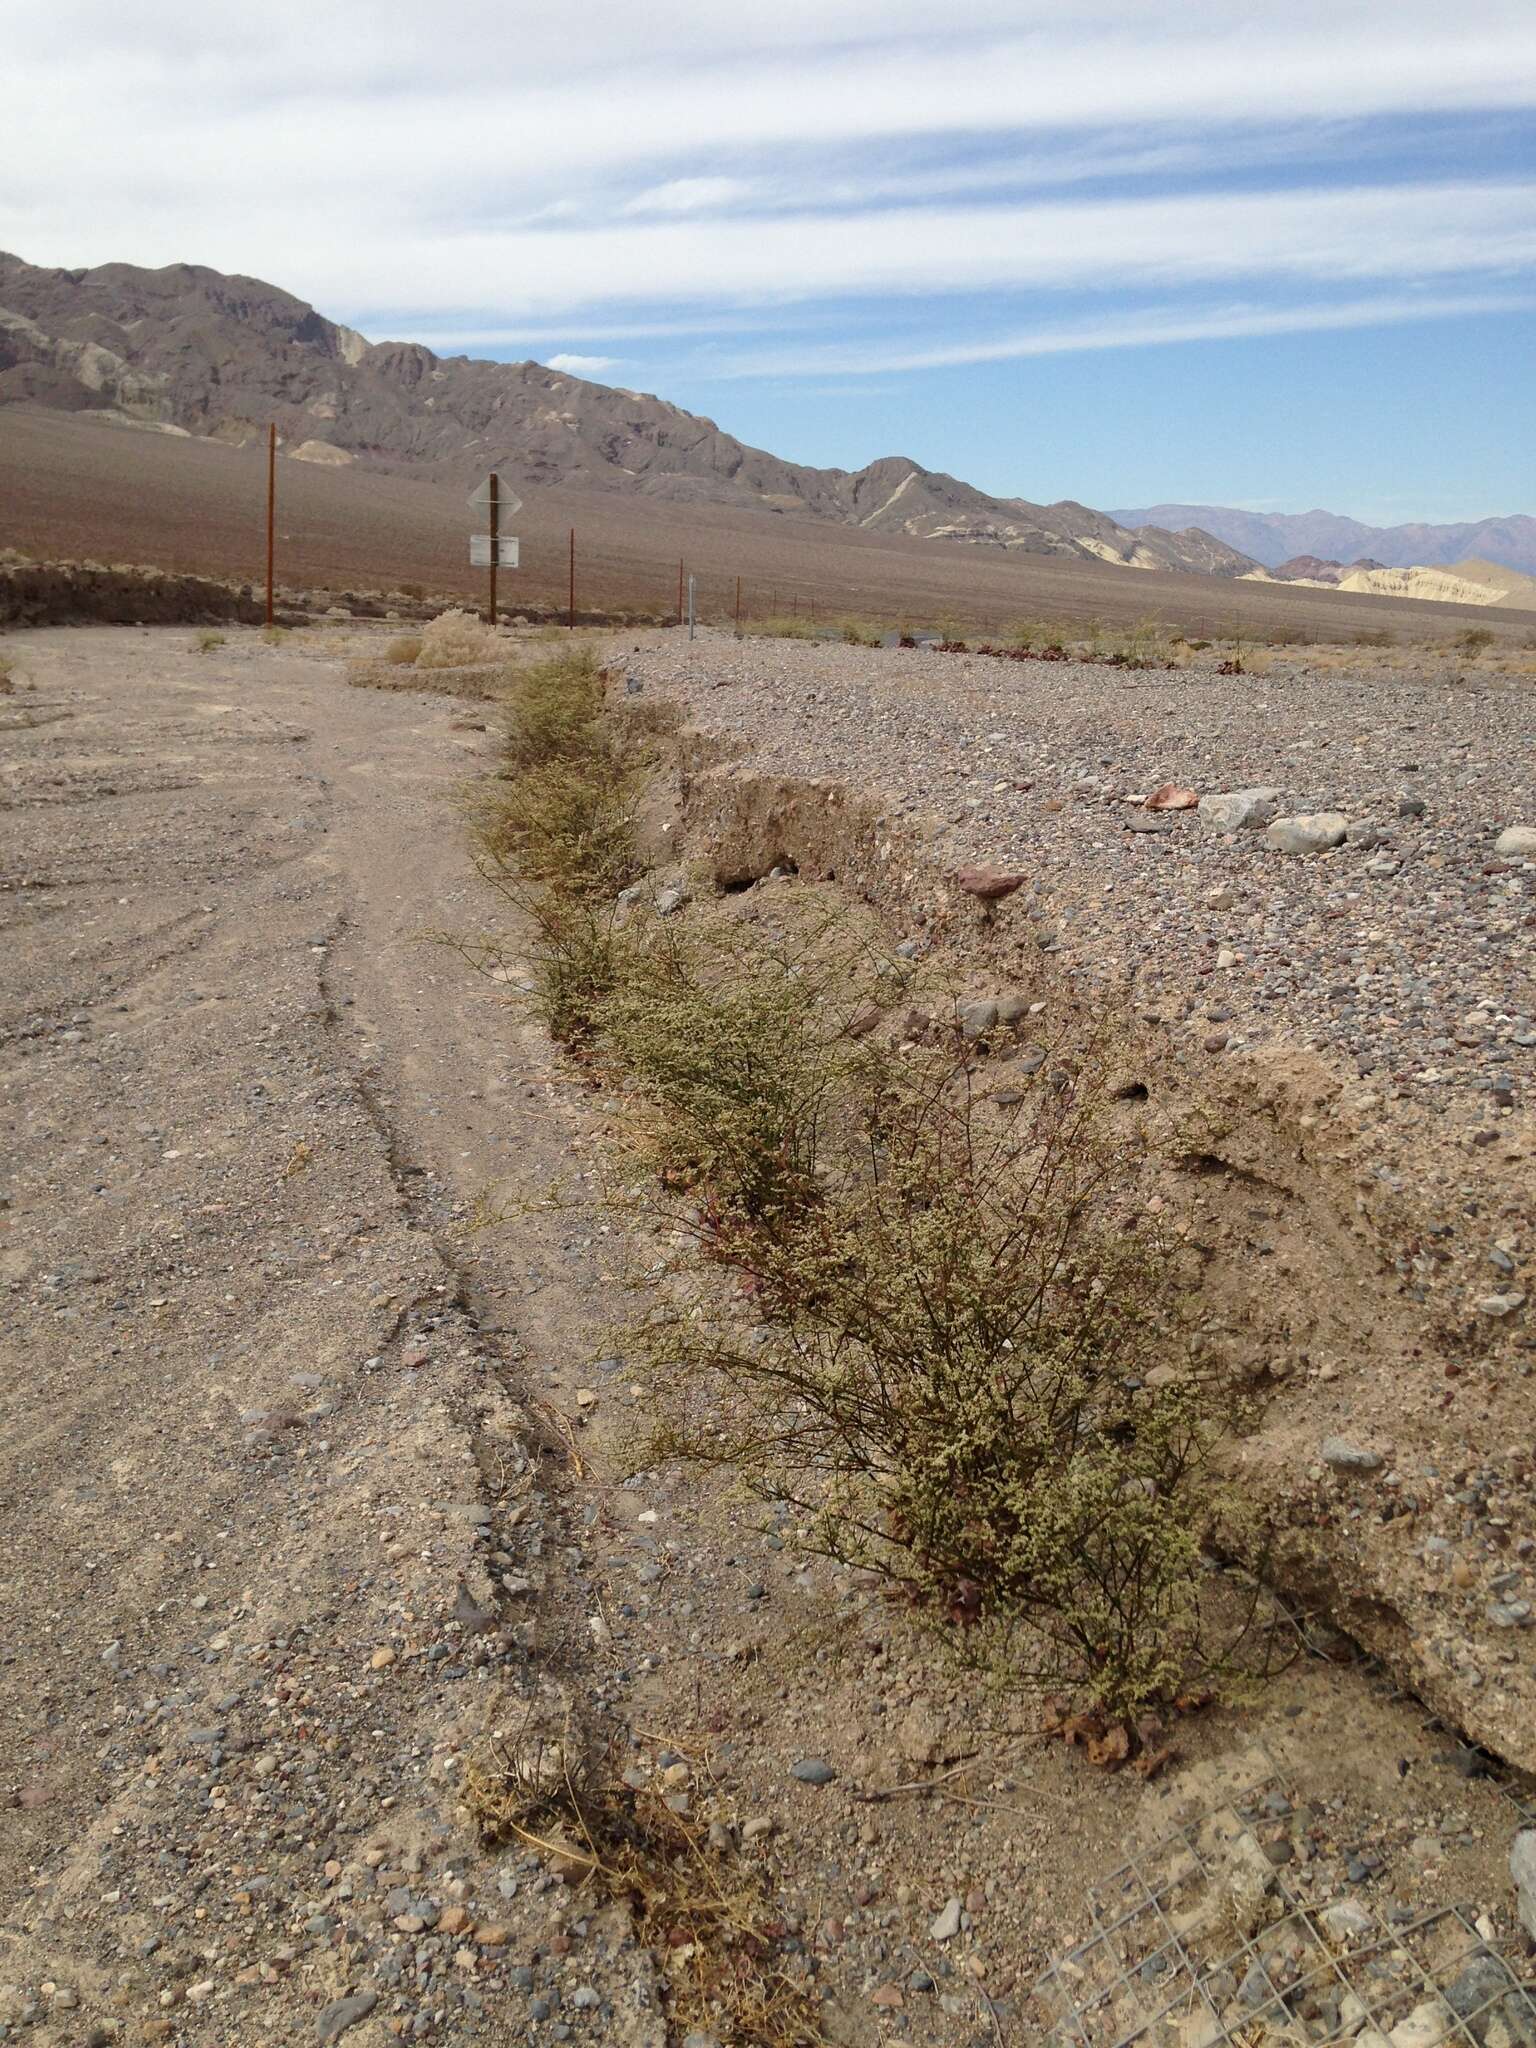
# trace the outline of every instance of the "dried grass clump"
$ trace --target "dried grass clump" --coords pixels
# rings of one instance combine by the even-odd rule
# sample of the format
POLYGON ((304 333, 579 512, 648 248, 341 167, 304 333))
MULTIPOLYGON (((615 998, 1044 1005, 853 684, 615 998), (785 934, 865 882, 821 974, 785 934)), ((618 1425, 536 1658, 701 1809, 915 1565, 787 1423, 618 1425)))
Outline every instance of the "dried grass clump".
POLYGON ((793 1974, 784 1928, 760 1871, 740 1856, 718 1797, 699 1768, 651 1769, 638 1790, 626 1784, 613 1755, 596 1764, 565 1741, 550 1745, 527 1734, 494 1744, 466 1770, 464 1799, 487 1844, 516 1842, 540 1852, 565 1881, 629 1910, 639 1942, 655 1951, 666 1980, 668 2015, 675 2038, 700 2033, 741 2048, 818 2048, 825 2040, 818 2003, 804 1979, 793 1974))
POLYGON ((216 650, 226 644, 226 635, 211 629, 203 629, 195 634, 193 642, 193 651, 206 654, 216 650))
POLYGON ((382 658, 387 663, 400 666, 416 664, 420 658, 423 650, 423 636, 414 634, 393 637, 385 647, 382 658))
POLYGON ((414 659, 417 666, 428 669, 466 667, 497 662, 505 655, 505 644, 497 633, 473 613, 454 607, 429 622, 422 631, 420 649, 414 659))
POLYGON ((17 666, 14 658, 0 651, 0 695, 9 695, 15 693, 17 666))

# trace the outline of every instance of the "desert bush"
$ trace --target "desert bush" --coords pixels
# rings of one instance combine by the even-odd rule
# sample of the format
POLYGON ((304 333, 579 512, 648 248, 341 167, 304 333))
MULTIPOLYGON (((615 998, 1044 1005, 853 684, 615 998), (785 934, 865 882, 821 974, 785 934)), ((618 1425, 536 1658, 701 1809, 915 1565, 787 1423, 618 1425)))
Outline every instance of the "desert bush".
POLYGON ((385 647, 382 658, 386 663, 402 666, 416 664, 422 652, 423 640, 420 635, 402 635, 391 639, 385 647))
POLYGON ((884 642, 884 630, 874 622, 854 617, 849 617, 835 621, 836 629, 842 641, 848 644, 879 648, 884 642))
POLYGON ((519 676, 507 710, 506 761, 517 772, 549 761, 605 758, 613 752, 597 727, 604 700, 601 674, 592 650, 582 647, 542 661, 519 676))
POLYGON ((431 669, 475 666, 494 662, 504 657, 505 644, 497 633, 474 613, 456 607, 440 614, 423 627, 420 650, 415 659, 418 666, 431 669))
POLYGON ((0 695, 9 695, 15 692, 17 667, 14 658, 0 650, 0 695))
POLYGON ((796 615, 781 615, 768 617, 747 622, 745 630, 757 636, 804 640, 812 640, 818 637, 817 629, 808 617, 796 615))
POLYGON ((212 652, 226 644, 226 635, 211 629, 203 629, 195 634, 193 642, 194 651, 202 653, 212 652))
POLYGON ((658 985, 653 957, 620 982, 600 1015, 601 1044, 626 1061, 657 1109, 655 1154, 704 1266, 723 1270, 747 1301, 736 1320, 699 1284, 659 1297, 632 1335, 661 1423, 643 1458, 675 1455, 733 1469, 761 1498, 793 1504, 805 1517, 810 1548, 883 1577, 1007 1672, 1072 1684, 1105 1713, 1128 1717, 1206 1673, 1227 1645, 1205 1640, 1202 1540, 1219 1494, 1207 1465, 1217 1419, 1215 1389, 1166 1359, 1179 1342, 1172 1258, 1145 1230, 1128 1230, 1110 1204, 1114 1163, 1098 1133, 1096 1084, 1055 1069, 1012 1116, 989 1122, 973 1102, 962 1057, 939 1050, 901 1053, 838 1033, 821 997, 766 961, 703 978, 672 948, 658 985))
POLYGON ((572 759, 545 760, 496 785, 496 793, 484 806, 480 828, 481 844, 492 861, 514 869, 525 880, 551 883, 575 895, 613 895, 634 879, 639 870, 634 827, 635 788, 633 778, 605 757, 592 762, 572 759))
POLYGON ((793 934, 766 935, 751 925, 714 930, 706 941, 662 923, 638 942, 602 1013, 603 1043, 616 1062, 633 1076, 655 1113, 635 1121, 630 1132, 644 1169, 666 1186, 700 1188, 722 1233, 797 1211, 814 1197, 823 1153, 864 1053, 848 1029, 879 975, 879 964, 866 958, 862 975, 852 971, 845 919, 822 919, 793 934))
POLYGON ((1483 652, 1493 644, 1496 636, 1490 628, 1479 626, 1464 628, 1455 637, 1455 644, 1458 649, 1466 654, 1475 656, 1483 652))

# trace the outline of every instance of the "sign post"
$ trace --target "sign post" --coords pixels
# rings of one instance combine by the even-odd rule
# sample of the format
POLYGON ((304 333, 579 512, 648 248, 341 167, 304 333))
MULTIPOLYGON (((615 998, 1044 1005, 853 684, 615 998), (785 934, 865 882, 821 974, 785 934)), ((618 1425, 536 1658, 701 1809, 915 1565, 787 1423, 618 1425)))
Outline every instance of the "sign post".
POLYGON ((265 624, 270 632, 274 625, 275 486, 275 474, 277 431, 275 423, 269 424, 268 449, 266 558, 265 624))
POLYGON ((520 509, 522 501, 514 494, 501 488, 499 474, 493 470, 467 499, 472 508, 485 509, 488 515, 489 534, 470 536, 470 566, 486 566, 489 571, 489 598, 488 621, 493 628, 497 622, 497 572, 502 567, 516 569, 519 565, 519 543, 517 537, 501 535, 501 517, 504 512, 509 515, 520 509))

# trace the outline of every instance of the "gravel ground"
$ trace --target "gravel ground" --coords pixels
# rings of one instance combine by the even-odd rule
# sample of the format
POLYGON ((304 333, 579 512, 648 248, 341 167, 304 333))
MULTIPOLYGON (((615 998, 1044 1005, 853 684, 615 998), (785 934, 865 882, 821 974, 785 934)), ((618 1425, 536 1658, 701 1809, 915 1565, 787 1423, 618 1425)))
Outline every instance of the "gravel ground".
POLYGON ((1475 1111, 1527 1089, 1536 1066, 1536 858, 1499 859, 1493 849, 1504 827, 1536 824, 1536 687, 1504 675, 1455 681, 1443 658, 1426 657, 1423 672, 1322 670, 1299 657, 1273 657, 1264 676, 1152 671, 708 636, 692 644, 669 634, 625 658, 644 690, 684 700, 705 732, 746 746, 762 773, 827 777, 879 794, 893 826, 938 818, 936 854, 951 869, 984 862, 1028 877, 1001 917, 1032 922, 1038 942, 1088 978, 1134 982, 1140 1011, 1187 1024, 1211 1052, 1279 1041, 1327 1053, 1426 1100, 1475 1111), (1170 782, 1206 794, 1271 787, 1280 815, 1342 812, 1350 835, 1335 851, 1282 853, 1261 829, 1215 831, 1197 811, 1148 812, 1139 800, 1170 782))
POLYGON ((459 1769, 484 1729, 569 1709, 622 1744, 632 1772, 679 1769, 774 1901, 795 1975, 826 1990, 841 2044, 1028 2042, 1034 1973, 1086 1928, 1085 1890, 1135 1840, 1165 1834, 1167 1797, 1208 1798, 1213 1765, 1251 1774, 1258 1742, 1306 1803, 1267 1830, 1320 1901, 1349 1897, 1388 1923, 1447 1896, 1468 1898, 1514 1939, 1507 1794, 1391 1686, 1323 1657, 1294 1664, 1243 1710, 1191 1717, 1162 1779, 1097 1774, 1041 1731, 1032 1701, 997 1701, 855 1580, 807 1561, 780 1517, 750 1514, 717 1483, 675 1470, 628 1472, 633 1396, 611 1347, 633 1261, 588 1193, 613 1115, 527 1024, 418 934, 479 925, 494 909, 470 871, 451 805, 461 782, 492 762, 483 713, 445 698, 347 689, 341 661, 266 651, 251 634, 199 655, 185 633, 90 630, 13 641, 27 686, 9 701, 0 883, 14 971, 0 1009, 0 1085, 15 1142, 5 1160, 0 1323, 10 1365, 0 1406, 1 1643, 1 2041, 212 2048, 321 2041, 385 2048, 402 2039, 661 2048, 660 1968, 624 1921, 520 1851, 487 1854, 458 1806, 459 1769), (486 1189, 535 1195, 563 1175, 571 1203, 473 1227, 486 1189))

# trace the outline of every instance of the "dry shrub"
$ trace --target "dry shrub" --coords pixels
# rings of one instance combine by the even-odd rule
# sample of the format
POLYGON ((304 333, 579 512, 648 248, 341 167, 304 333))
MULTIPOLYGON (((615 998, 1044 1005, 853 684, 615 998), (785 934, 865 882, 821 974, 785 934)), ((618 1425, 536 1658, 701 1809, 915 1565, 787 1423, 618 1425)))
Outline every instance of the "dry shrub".
POLYGON ((211 629, 203 629, 196 633, 193 640, 193 651, 206 654, 216 650, 226 644, 226 635, 211 629))
POLYGON ((663 1211, 729 1291, 697 1276, 659 1294, 633 1337, 660 1424, 642 1457, 675 1456, 732 1469, 759 1496, 800 1509, 811 1549, 879 1575, 927 1615, 953 1624, 965 1649, 1012 1676, 1065 1685, 1108 1715, 1128 1718, 1214 1674, 1241 1628, 1208 1641, 1202 1540, 1222 1497, 1208 1464, 1219 1421, 1219 1389, 1184 1363, 1172 1256, 1113 1191, 1126 1180, 1099 1113, 1109 1087, 1094 1062, 1042 1071, 1007 1115, 974 1102, 965 1055, 956 1047, 895 1049, 837 1031, 814 975, 794 975, 774 953, 690 976, 686 955, 670 945, 661 973, 652 957, 632 966, 600 1013, 601 1045, 629 1064, 656 1114, 639 1125, 641 1154, 657 1169, 663 1211))
POLYGON ((0 695, 11 695, 15 690, 16 664, 14 658, 0 651, 0 695))
POLYGON ((817 628, 809 618, 796 615, 779 615, 746 622, 745 630, 754 636, 804 640, 813 640, 818 637, 817 628))
POLYGON ((492 663, 504 658, 506 647, 500 636, 474 613, 453 607, 427 623, 422 632, 420 649, 415 658, 416 666, 428 669, 466 667, 492 663))
POLYGON ((415 664, 420 658, 423 648, 423 636, 414 634, 397 636, 389 641, 384 650, 382 658, 387 663, 401 666, 415 664))
POLYGON ((515 693, 508 703, 506 751, 507 768, 516 773, 554 761, 610 760, 615 749, 597 725, 604 706, 602 673, 590 648, 578 648, 536 664, 517 679, 515 693))
POLYGON ((825 2041, 818 2002, 805 1977, 794 1974, 783 1923, 760 1869, 743 1860, 730 1836, 730 1816, 702 1768, 663 1771, 655 1762, 638 1789, 627 1783, 615 1754, 595 1762, 566 1739, 546 1744, 525 1733, 490 1745, 466 1770, 464 1799, 486 1843, 516 1842, 540 1852, 565 1881, 629 1911, 639 1943, 653 1950, 664 1975, 671 2038, 703 2035, 741 2048, 814 2048, 825 2041))

